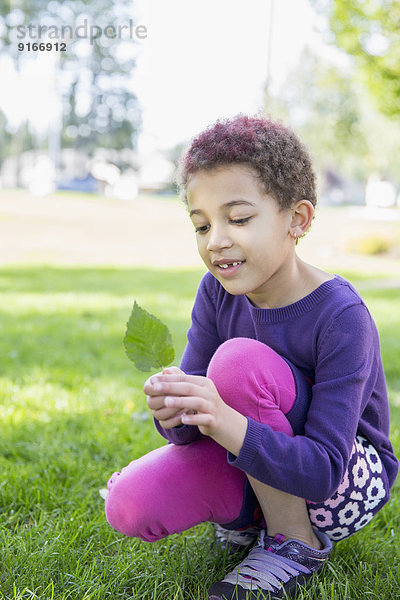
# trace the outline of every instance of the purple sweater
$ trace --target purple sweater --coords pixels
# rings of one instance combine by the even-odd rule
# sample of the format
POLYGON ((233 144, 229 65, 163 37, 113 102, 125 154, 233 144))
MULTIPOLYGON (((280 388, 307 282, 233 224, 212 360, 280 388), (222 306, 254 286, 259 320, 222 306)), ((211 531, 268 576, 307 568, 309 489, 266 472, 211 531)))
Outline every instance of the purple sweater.
MULTIPOLYGON (((274 309, 266 309, 254 307, 245 295, 231 296, 208 271, 200 283, 192 313, 192 323, 187 335, 188 341, 181 363, 181 368, 185 373, 204 376, 211 358, 220 344, 233 337, 244 337, 256 339, 268 345, 293 364, 313 382, 312 397, 302 434, 289 437, 249 418, 246 436, 238 457, 228 452, 229 463, 257 479, 280 490, 317 502, 323 501, 333 495, 340 484, 346 469, 356 434, 361 434, 374 445, 382 461, 387 479, 388 488, 392 486, 398 472, 398 463, 389 440, 389 406, 376 326, 361 297, 349 282, 338 276, 324 283, 306 297, 288 306, 274 309)), ((197 427, 187 425, 165 431, 156 420, 157 429, 164 437, 175 444, 190 443, 202 435, 197 427)))

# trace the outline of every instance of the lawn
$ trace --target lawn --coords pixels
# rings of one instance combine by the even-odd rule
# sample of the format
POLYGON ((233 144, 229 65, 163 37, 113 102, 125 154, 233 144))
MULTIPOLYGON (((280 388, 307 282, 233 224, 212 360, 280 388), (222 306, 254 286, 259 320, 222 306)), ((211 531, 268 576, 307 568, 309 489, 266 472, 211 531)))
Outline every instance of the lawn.
MULTIPOLYGON (((214 550, 211 525, 205 524, 153 544, 128 539, 112 530, 105 521, 100 491, 110 474, 133 459, 165 443, 153 427, 141 388, 147 375, 136 371, 124 354, 122 344, 123 330, 134 300, 159 316, 171 328, 178 359, 183 349, 195 292, 202 270, 160 270, 127 268, 17 267, 0 268, 0 412, 2 427, 0 437, 0 549, 0 600, 56 599, 89 600, 95 599, 194 600, 205 598, 207 587, 233 565, 232 560, 214 550)), ((400 555, 400 494, 398 485, 388 506, 355 537, 337 544, 333 557, 323 575, 297 597, 301 599, 335 600, 396 599, 400 593, 399 571, 400 555)), ((392 406, 392 441, 400 455, 400 316, 398 308, 399 290, 381 286, 365 285, 364 296, 380 329, 383 356, 392 406)), ((363 280, 355 273, 345 274, 362 288, 363 280)))

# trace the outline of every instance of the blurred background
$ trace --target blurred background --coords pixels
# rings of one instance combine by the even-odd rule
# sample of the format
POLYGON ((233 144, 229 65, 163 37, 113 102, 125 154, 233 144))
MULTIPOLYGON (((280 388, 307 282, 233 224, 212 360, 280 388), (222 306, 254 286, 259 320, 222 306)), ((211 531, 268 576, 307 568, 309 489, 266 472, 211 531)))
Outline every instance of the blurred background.
MULTIPOLYGON (((178 366, 185 344, 194 297, 205 268, 197 254, 193 227, 173 184, 177 157, 193 136, 217 119, 243 113, 269 115, 291 125, 309 147, 317 169, 320 204, 311 229, 298 246, 300 256, 321 268, 345 276, 360 290, 378 326, 391 406, 391 440, 400 456, 400 204, 400 0, 12 0, 0 0, 0 534, 1 545, 0 596, 3 600, 93 599, 187 600, 205 597, 208 586, 222 575, 208 524, 150 545, 117 535, 106 523, 100 491, 113 471, 166 442, 155 430, 143 391, 144 375, 125 357, 122 339, 134 300, 167 324, 171 332, 178 366)), ((398 485, 385 509, 363 531, 335 551, 339 559, 315 584, 315 597, 358 600, 398 598, 400 493, 398 485)))
POLYGON ((300 244, 299 253, 329 270, 337 267, 396 271, 400 257, 400 29, 400 2, 396 0, 355 1, 333 0, 250 0, 246 2, 167 0, 111 0, 86 1, 0 0, 0 262, 199 266, 191 225, 177 197, 173 181, 177 158, 191 137, 218 118, 244 113, 269 115, 291 125, 310 148, 318 174, 320 209, 312 231, 300 244))

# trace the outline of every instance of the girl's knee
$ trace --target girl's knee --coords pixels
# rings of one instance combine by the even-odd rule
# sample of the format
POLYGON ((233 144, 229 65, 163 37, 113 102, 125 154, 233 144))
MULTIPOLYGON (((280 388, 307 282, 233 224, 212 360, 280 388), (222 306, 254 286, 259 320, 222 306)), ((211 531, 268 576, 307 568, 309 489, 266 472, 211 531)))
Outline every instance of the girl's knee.
POLYGON ((262 365, 264 370, 268 370, 269 366, 284 360, 266 344, 250 338, 243 338, 239 337, 230 339, 226 341, 218 347, 211 360, 208 369, 207 375, 210 376, 224 372, 234 373, 236 378, 236 374, 247 374, 262 365))
POLYGON ((130 537, 137 537, 145 541, 152 542, 174 533, 178 533, 205 521, 229 522, 235 519, 240 511, 244 474, 227 463, 225 449, 206 436, 187 445, 177 446, 173 444, 165 445, 132 462, 120 472, 113 475, 108 484, 109 491, 105 507, 107 520, 114 529, 130 537))
POLYGON ((293 378, 290 368, 284 360, 273 350, 265 344, 251 338, 231 338, 218 347, 209 364, 207 374, 214 382, 220 394, 224 397, 236 396, 239 390, 251 390, 256 391, 259 386, 279 385, 289 383, 289 387, 292 383, 293 378))
POLYGON ((293 435, 292 427, 285 416, 293 407, 296 397, 296 387, 292 371, 283 358, 268 346, 256 340, 248 338, 232 338, 221 345, 214 354, 208 367, 207 376, 212 379, 224 402, 239 412, 256 420, 270 425, 273 429, 281 431, 289 435, 293 435))
POLYGON ((105 503, 105 512, 108 523, 116 530, 129 537, 136 537, 144 541, 153 542, 166 536, 169 532, 164 532, 162 527, 157 521, 157 499, 158 495, 154 488, 145 485, 143 480, 139 477, 132 477, 132 473, 127 475, 115 473, 110 480, 108 484, 109 490, 105 503))
POLYGON ((236 338, 231 338, 220 345, 212 357, 209 368, 213 369, 220 366, 230 368, 234 365, 240 367, 243 363, 243 361, 251 360, 252 354, 258 350, 267 348, 269 347, 254 339, 238 337, 236 338))

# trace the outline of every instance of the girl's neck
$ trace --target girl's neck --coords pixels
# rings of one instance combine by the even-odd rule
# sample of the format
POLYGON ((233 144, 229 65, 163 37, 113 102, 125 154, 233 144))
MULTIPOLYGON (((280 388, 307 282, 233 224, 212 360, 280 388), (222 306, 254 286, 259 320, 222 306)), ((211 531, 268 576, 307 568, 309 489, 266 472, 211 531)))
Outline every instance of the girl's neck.
POLYGON ((268 289, 265 289, 260 295, 252 294, 247 296, 254 306, 261 308, 280 308, 294 303, 309 295, 323 283, 333 278, 333 275, 304 262, 296 255, 294 261, 285 271, 280 273, 268 289))

